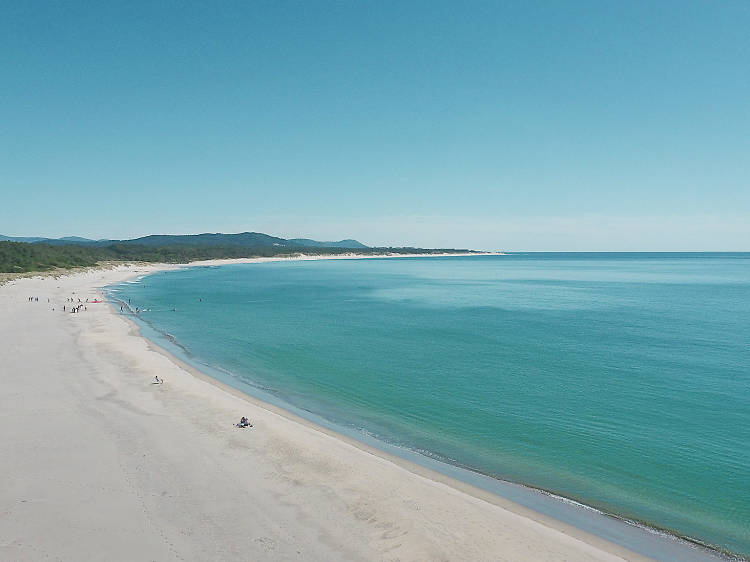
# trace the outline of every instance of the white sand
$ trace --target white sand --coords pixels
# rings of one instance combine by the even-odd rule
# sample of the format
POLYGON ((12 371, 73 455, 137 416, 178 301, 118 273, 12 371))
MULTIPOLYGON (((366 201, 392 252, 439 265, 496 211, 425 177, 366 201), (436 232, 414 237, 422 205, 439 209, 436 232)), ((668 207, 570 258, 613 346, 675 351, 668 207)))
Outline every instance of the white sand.
POLYGON ((98 288, 157 267, 121 267, 116 270, 79 273, 62 278, 18 279, 0 288, 0 560, 472 560, 599 560, 642 559, 624 549, 499 498, 367 449, 194 374, 148 344, 132 325, 105 304, 87 304, 88 311, 77 314, 61 312, 67 296, 95 299, 98 288), (242 431, 231 425, 246 414, 255 426, 242 431), (162 385, 152 385, 155 374, 167 381, 162 385), (39 302, 28 302, 28 296, 39 296, 39 302))

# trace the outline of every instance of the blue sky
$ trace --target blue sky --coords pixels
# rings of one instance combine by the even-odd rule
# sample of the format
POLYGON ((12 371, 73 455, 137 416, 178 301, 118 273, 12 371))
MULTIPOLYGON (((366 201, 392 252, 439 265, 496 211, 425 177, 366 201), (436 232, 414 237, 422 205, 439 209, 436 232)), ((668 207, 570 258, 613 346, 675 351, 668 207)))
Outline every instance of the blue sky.
POLYGON ((518 250, 750 250, 750 1, 410 2, 249 2, 7 3, 0 19, 0 234, 127 238, 153 233, 235 232, 253 230, 286 237, 355 238, 372 245, 408 245, 518 250))

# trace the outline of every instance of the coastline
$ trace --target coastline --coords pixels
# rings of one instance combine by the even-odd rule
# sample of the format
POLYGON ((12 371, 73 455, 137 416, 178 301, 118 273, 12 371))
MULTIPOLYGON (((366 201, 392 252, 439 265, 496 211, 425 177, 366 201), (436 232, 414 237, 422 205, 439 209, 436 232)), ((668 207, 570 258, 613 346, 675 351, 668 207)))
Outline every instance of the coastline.
MULTIPOLYGON (((215 426, 219 418, 230 423, 246 407, 256 426, 250 434, 282 432, 273 443, 284 442, 293 450, 272 453, 270 457, 294 457, 300 470, 290 472, 283 465, 273 465, 288 477, 280 484, 274 477, 264 482, 272 495, 289 495, 288 481, 296 482, 293 495, 307 507, 291 501, 292 508, 322 508, 320 490, 324 489, 341 506, 331 524, 348 530, 352 536, 366 539, 375 519, 380 538, 366 543, 373 550, 359 551, 355 545, 336 543, 330 552, 341 558, 386 559, 383 548, 386 542, 390 553, 407 559, 466 558, 470 550, 472 559, 559 558, 563 556, 598 560, 615 559, 642 560, 643 556, 590 533, 526 507, 494 493, 313 422, 279 406, 263 401, 209 376, 144 337, 137 326, 109 306, 101 306, 95 315, 56 315, 58 321, 75 321, 79 331, 74 334, 82 355, 99 367, 112 372, 107 384, 116 388, 123 376, 130 388, 120 388, 117 394, 140 400, 126 401, 130 408, 143 409, 142 400, 157 410, 159 405, 183 424, 202 425, 190 417, 197 406, 213 410, 214 420, 204 421, 198 435, 211 441, 209 448, 220 447, 217 453, 268 465, 268 446, 257 450, 242 446, 245 434, 215 426), (372 487, 373 472, 406 494, 402 503, 382 492, 383 486, 372 487), (334 475, 324 471, 312 482, 308 474, 333 465, 341 479, 350 479, 348 488, 338 489, 334 475), (168 381, 163 385, 149 387, 154 372, 168 381), (412 526, 401 533, 418 512, 423 526, 412 526), (122 368, 123 361, 139 373, 139 382, 133 380, 133 373, 122 368), (473 520, 477 525, 456 522, 456 517, 473 520), (347 459, 342 468, 338 459, 342 454, 347 459), (344 509, 350 501, 358 510, 344 509), (173 393, 178 395, 177 406, 173 405, 173 393), (308 441, 314 441, 318 447, 307 446, 308 441)), ((101 295, 101 287, 148 274, 186 266, 143 265, 106 271, 96 270, 59 279, 12 281, 0 296, 22 298, 21 289, 57 290, 60 296, 73 288, 101 295)), ((274 257, 249 260, 226 260, 191 263, 192 267, 280 260, 274 257)), ((261 547, 269 557, 268 540, 250 544, 248 548, 261 547)), ((278 537, 272 538, 274 555, 280 557, 278 537)), ((276 513, 276 519, 289 524, 289 517, 276 513)), ((302 542, 309 548, 319 547, 318 543, 302 542)), ((355 256, 337 256, 332 259, 351 259, 355 256)), ((227 507, 230 513, 244 506, 227 507)), ((303 259, 330 259, 312 256, 303 259)))
MULTIPOLYGON (((370 453, 382 456, 414 473, 418 473, 492 503, 497 503, 511 510, 520 508, 525 516, 542 517, 550 526, 562 525, 614 543, 644 556, 667 560, 746 560, 744 558, 693 538, 679 535, 667 528, 659 527, 648 521, 627 518, 526 483, 509 481, 445 459, 430 456, 423 452, 387 442, 364 431, 345 427, 322 416, 300 408, 257 386, 243 382, 220 369, 193 359, 185 348, 170 335, 160 332, 141 316, 127 317, 137 331, 146 328, 147 334, 141 333, 157 351, 164 354, 197 376, 228 391, 258 402, 263 406, 343 440, 370 453)), ((383 256, 342 256, 334 259, 357 259, 383 256)), ((488 252, 479 255, 508 255, 488 252)), ((403 257, 432 257, 419 255, 403 257)), ((467 254, 451 254, 451 256, 464 256, 467 254)), ((219 265, 213 262, 203 265, 219 265)))

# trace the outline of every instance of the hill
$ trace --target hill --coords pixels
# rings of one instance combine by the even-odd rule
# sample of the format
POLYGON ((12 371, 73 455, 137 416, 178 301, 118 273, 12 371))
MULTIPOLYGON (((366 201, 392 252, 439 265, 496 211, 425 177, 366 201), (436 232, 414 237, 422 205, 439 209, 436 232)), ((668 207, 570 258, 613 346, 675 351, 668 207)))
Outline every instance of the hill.
POLYGON ((285 239, 271 236, 266 234, 253 232, 246 232, 237 234, 208 233, 193 235, 151 235, 130 240, 108 241, 107 244, 132 244, 146 246, 226 246, 257 247, 290 246, 285 239))
POLYGON ((227 246, 249 248, 271 247, 284 248, 337 248, 364 249, 369 247, 355 240, 349 239, 333 242, 323 242, 310 239, 301 238, 289 240, 255 232, 245 232, 235 234, 213 233, 205 233, 194 235, 152 235, 126 240, 95 240, 74 236, 55 239, 39 237, 12 237, 0 235, 0 241, 39 243, 57 246, 74 244, 79 245, 108 246, 115 244, 122 245, 161 246, 227 246))
POLYGON ((362 249, 369 247, 353 239, 348 239, 335 242, 331 241, 327 242, 322 242, 309 239, 300 238, 298 239, 290 239, 286 242, 296 246, 311 247, 345 248, 354 249, 362 249))
POLYGON ((31 243, 49 240, 50 239, 39 237, 12 237, 0 235, 0 241, 23 242, 27 243, 31 243))

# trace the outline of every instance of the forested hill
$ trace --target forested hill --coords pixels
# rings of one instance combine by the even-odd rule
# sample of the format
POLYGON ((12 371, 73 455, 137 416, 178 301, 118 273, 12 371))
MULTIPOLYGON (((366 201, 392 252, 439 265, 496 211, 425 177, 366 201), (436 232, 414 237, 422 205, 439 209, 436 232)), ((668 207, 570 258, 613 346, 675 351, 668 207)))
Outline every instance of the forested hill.
MULTIPOLYGON (((213 259, 286 256, 302 253, 310 255, 333 255, 351 253, 352 248, 285 246, 275 244, 250 246, 236 244, 212 245, 208 243, 157 245, 170 240, 157 236, 158 242, 149 237, 151 243, 116 243, 104 245, 94 244, 83 245, 75 243, 57 244, 0 241, 0 273, 21 273, 33 271, 45 271, 58 268, 89 267, 107 261, 130 262, 137 261, 159 263, 187 263, 192 261, 213 259)), ((439 254, 451 252, 470 252, 466 250, 401 248, 365 248, 356 249, 358 254, 439 254)))
POLYGON ((294 246, 315 247, 325 247, 359 249, 367 248, 369 247, 355 240, 351 239, 342 240, 337 242, 321 242, 309 239, 290 239, 286 241, 294 246))
POLYGON ((106 246, 117 244, 152 246, 237 246, 249 248, 266 247, 275 247, 296 248, 301 247, 324 248, 339 248, 362 249, 368 247, 356 240, 349 239, 332 242, 323 242, 304 238, 292 239, 285 239, 255 232, 244 232, 235 234, 211 233, 206 233, 194 235, 153 235, 127 240, 94 240, 73 236, 55 239, 36 237, 12 237, 0 235, 0 241, 28 242, 38 244, 61 245, 106 246))
POLYGON ((287 240, 261 233, 250 232, 236 234, 208 233, 193 235, 151 235, 130 240, 116 241, 122 244, 134 244, 148 246, 236 246, 252 248, 257 247, 264 247, 281 246, 285 247, 292 246, 287 240))

